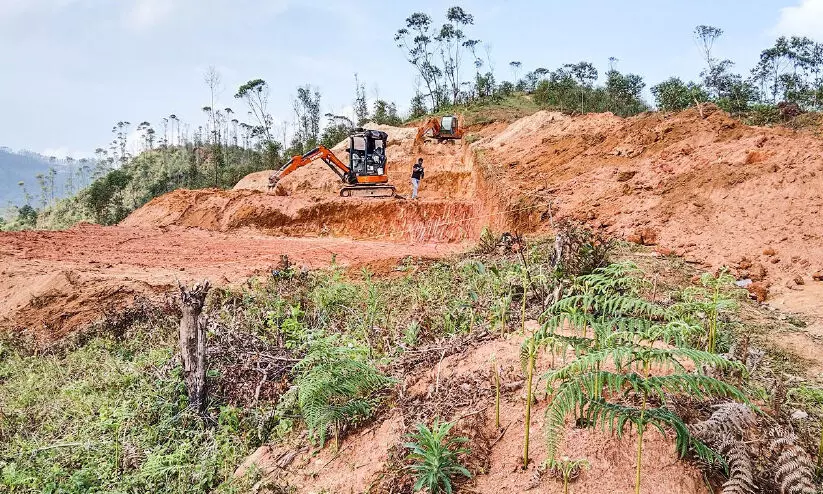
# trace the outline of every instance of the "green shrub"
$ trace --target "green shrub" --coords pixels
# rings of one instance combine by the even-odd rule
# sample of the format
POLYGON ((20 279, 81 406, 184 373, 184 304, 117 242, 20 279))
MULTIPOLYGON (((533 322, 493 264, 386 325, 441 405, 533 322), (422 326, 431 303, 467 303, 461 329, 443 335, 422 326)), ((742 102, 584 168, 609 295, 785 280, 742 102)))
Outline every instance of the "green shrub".
POLYGON ((394 382, 376 370, 372 364, 366 361, 367 351, 361 347, 344 342, 338 338, 329 337, 313 343, 308 353, 295 367, 298 402, 301 414, 306 423, 311 438, 316 440, 322 446, 325 442, 328 433, 332 432, 339 440, 339 434, 346 427, 369 419, 381 400, 377 393, 394 382))
POLYGON ((435 421, 430 429, 424 424, 417 424, 417 432, 409 435, 410 442, 404 444, 410 451, 408 458, 413 462, 410 468, 416 476, 415 491, 423 490, 431 494, 452 493, 453 489, 453 479, 458 475, 470 478, 471 474, 460 462, 459 456, 469 454, 469 450, 460 446, 469 440, 464 437, 448 437, 454 423, 435 421))
POLYGON ((743 119, 748 125, 760 125, 760 126, 777 124, 781 122, 781 117, 779 109, 776 106, 767 104, 757 104, 752 106, 750 110, 743 119))

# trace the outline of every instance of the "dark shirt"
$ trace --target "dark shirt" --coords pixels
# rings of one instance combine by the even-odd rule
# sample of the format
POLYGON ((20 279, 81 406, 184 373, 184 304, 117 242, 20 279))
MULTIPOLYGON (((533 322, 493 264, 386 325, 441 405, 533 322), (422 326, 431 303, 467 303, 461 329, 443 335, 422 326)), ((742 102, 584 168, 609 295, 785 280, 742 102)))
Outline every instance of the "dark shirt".
POLYGON ((412 174, 412 178, 415 179, 422 180, 424 176, 424 168, 421 164, 415 163, 413 166, 412 174))

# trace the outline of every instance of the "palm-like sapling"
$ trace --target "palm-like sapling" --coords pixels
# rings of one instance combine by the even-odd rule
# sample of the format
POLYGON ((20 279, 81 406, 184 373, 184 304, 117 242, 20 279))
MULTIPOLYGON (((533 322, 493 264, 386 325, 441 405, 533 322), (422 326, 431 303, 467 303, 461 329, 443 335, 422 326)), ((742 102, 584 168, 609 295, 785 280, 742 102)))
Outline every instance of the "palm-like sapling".
POLYGON ((423 424, 417 424, 417 432, 409 435, 410 442, 404 444, 410 451, 408 458, 413 461, 409 468, 414 472, 417 480, 414 486, 415 491, 423 490, 431 494, 438 494, 442 492, 451 494, 453 490, 453 478, 460 475, 470 479, 471 473, 460 463, 459 456, 470 453, 468 449, 461 446, 469 440, 464 437, 448 437, 454 423, 435 421, 430 428, 423 424))
POLYGON ((674 309, 687 319, 702 321, 707 336, 706 349, 712 353, 716 352, 721 318, 723 314, 733 311, 737 306, 734 300, 728 296, 727 292, 732 287, 735 280, 724 268, 715 276, 709 273, 703 274, 700 280, 702 287, 691 287, 683 292, 684 300, 680 303, 675 305, 674 309))

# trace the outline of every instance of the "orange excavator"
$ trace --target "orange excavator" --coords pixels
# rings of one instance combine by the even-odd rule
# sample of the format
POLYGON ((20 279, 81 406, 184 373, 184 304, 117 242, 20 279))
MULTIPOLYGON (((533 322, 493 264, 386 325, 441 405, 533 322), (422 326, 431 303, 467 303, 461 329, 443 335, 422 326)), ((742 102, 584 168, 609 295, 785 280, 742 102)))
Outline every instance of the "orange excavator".
POLYGON ((419 127, 415 138, 414 145, 419 146, 427 136, 438 140, 438 142, 463 139, 464 131, 459 125, 458 117, 454 115, 447 115, 439 118, 436 117, 429 120, 419 127))
POLYGON ((395 186, 388 184, 386 149, 388 136, 385 132, 374 130, 359 130, 351 134, 347 151, 349 155, 349 165, 344 164, 332 151, 322 145, 300 156, 295 156, 275 173, 269 177, 268 190, 275 189, 279 181, 299 168, 307 165, 317 159, 322 160, 341 180, 344 185, 340 191, 340 196, 345 197, 357 196, 362 197, 394 197, 396 192, 395 186))

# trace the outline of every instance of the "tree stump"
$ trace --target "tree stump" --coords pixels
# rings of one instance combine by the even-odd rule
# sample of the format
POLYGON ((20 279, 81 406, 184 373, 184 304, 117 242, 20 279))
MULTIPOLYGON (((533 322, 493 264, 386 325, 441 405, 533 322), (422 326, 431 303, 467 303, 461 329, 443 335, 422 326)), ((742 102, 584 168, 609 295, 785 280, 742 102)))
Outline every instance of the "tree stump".
POLYGON ((194 407, 201 414, 205 411, 207 390, 206 389, 206 335, 205 324, 200 317, 210 285, 208 279, 188 289, 178 282, 181 296, 180 306, 182 313, 179 330, 179 340, 181 357, 190 406, 194 407))

